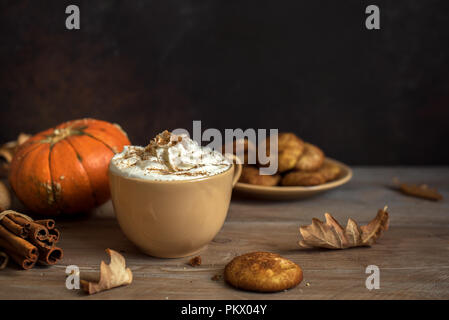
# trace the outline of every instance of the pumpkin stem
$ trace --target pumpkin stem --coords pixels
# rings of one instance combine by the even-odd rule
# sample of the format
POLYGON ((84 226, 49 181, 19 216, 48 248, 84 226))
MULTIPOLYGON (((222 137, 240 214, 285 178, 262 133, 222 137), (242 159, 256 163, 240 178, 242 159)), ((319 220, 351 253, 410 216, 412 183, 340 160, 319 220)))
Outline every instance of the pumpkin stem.
POLYGON ((48 143, 52 146, 58 142, 67 138, 68 137, 75 135, 83 135, 84 133, 83 129, 87 128, 86 127, 82 127, 74 128, 69 126, 69 127, 64 128, 60 128, 54 129, 53 133, 49 135, 45 136, 47 137, 39 142, 44 143, 48 143))

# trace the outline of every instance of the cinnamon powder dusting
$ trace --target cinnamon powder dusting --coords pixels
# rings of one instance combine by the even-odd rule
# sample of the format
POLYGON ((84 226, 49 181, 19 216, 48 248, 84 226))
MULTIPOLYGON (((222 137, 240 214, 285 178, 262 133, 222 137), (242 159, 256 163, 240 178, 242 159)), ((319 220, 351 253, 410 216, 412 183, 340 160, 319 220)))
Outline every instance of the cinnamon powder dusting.
POLYGON ((113 167, 130 176, 142 177, 149 178, 153 180, 172 180, 165 178, 172 176, 176 180, 180 180, 193 178, 210 176, 222 172, 232 165, 219 153, 209 148, 203 148, 196 142, 192 140, 186 135, 177 135, 165 130, 150 141, 146 147, 132 146, 126 147, 122 153, 118 154, 112 159, 113 167))

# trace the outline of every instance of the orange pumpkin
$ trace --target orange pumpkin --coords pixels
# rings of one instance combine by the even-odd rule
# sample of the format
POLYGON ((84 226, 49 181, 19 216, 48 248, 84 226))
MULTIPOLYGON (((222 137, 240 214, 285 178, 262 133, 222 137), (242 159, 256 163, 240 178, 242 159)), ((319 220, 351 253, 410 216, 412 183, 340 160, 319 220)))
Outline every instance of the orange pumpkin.
POLYGON ((107 201, 110 196, 107 171, 110 160, 116 152, 121 152, 124 146, 130 144, 126 134, 119 126, 103 121, 92 119, 82 119, 63 123, 54 128, 39 133, 32 137, 18 149, 12 161, 9 176, 10 183, 17 196, 28 208, 34 212, 46 215, 54 215, 87 211, 107 201))

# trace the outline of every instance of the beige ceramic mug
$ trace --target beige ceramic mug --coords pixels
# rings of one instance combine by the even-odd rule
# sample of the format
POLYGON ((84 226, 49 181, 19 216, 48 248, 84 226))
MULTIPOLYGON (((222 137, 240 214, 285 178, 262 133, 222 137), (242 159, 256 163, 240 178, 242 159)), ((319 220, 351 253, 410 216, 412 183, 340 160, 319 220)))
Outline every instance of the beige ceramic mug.
POLYGON ((182 257, 192 255, 202 250, 218 233, 222 227, 227 215, 233 187, 238 180, 242 169, 241 164, 234 164, 226 171, 212 176, 182 181, 155 181, 126 177, 109 170, 109 180, 113 205, 120 226, 126 237, 145 253, 155 257, 170 258, 182 257))

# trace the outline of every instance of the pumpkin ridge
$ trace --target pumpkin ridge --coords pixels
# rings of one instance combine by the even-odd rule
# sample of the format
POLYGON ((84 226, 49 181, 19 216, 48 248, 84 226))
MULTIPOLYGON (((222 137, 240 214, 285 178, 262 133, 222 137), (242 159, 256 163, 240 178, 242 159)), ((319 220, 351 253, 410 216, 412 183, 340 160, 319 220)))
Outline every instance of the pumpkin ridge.
MULTIPOLYGON (((52 197, 53 195, 50 196, 48 186, 45 182, 43 182, 38 179, 33 175, 28 175, 24 174, 21 170, 18 170, 17 178, 17 190, 21 190, 21 186, 31 184, 37 187, 33 191, 37 193, 37 197, 44 199, 47 204, 51 206, 52 197)), ((29 162, 29 157, 31 153, 39 153, 45 151, 39 149, 44 149, 46 148, 45 144, 38 144, 38 147, 34 148, 28 154, 26 158, 25 156, 23 161, 28 160, 29 162)), ((25 199, 21 195, 16 192, 17 196, 21 201, 26 203, 25 199)), ((39 207, 39 212, 41 213, 45 212, 46 216, 52 214, 44 211, 42 207, 39 207)), ((35 161, 39 158, 35 158, 30 166, 35 167, 35 161)), ((49 207, 49 212, 51 209, 49 207)))
POLYGON ((100 125, 96 124, 93 124, 86 129, 85 128, 85 133, 89 134, 95 138, 101 141, 107 145, 116 153, 120 152, 124 145, 129 145, 130 142, 127 135, 123 130, 112 124, 106 123, 100 125))
POLYGON ((98 141, 104 145, 109 149, 115 154, 118 152, 114 151, 114 148, 113 148, 106 143, 100 139, 97 138, 89 133, 85 132, 84 131, 84 135, 85 135, 97 141, 98 141))
POLYGON ((61 194, 62 194, 61 190, 59 190, 59 196, 58 193, 56 191, 56 187, 54 182, 54 178, 52 173, 51 164, 51 157, 54 144, 50 144, 49 149, 48 161, 49 163, 49 169, 51 185, 51 188, 53 196, 53 202, 57 208, 57 209, 58 214, 60 210, 60 206, 59 199, 61 194))
POLYGON ((19 169, 23 161, 29 153, 30 153, 36 149, 41 145, 39 144, 34 144, 34 146, 32 149, 30 146, 30 150, 28 150, 22 155, 21 155, 19 160, 17 161, 21 161, 15 166, 18 168, 13 171, 15 172, 11 172, 9 178, 10 184, 13 188, 14 189, 15 182, 17 181, 17 178, 20 171, 19 169), (15 177, 12 177, 13 174, 11 173, 14 173, 15 177))
POLYGON ((94 189, 90 180, 89 174, 88 173, 82 161, 82 157, 81 157, 76 149, 68 139, 65 139, 65 140, 70 146, 74 151, 78 160, 80 163, 87 177, 88 183, 89 181, 89 185, 96 207, 98 204, 98 203, 96 195, 94 191, 94 189))

